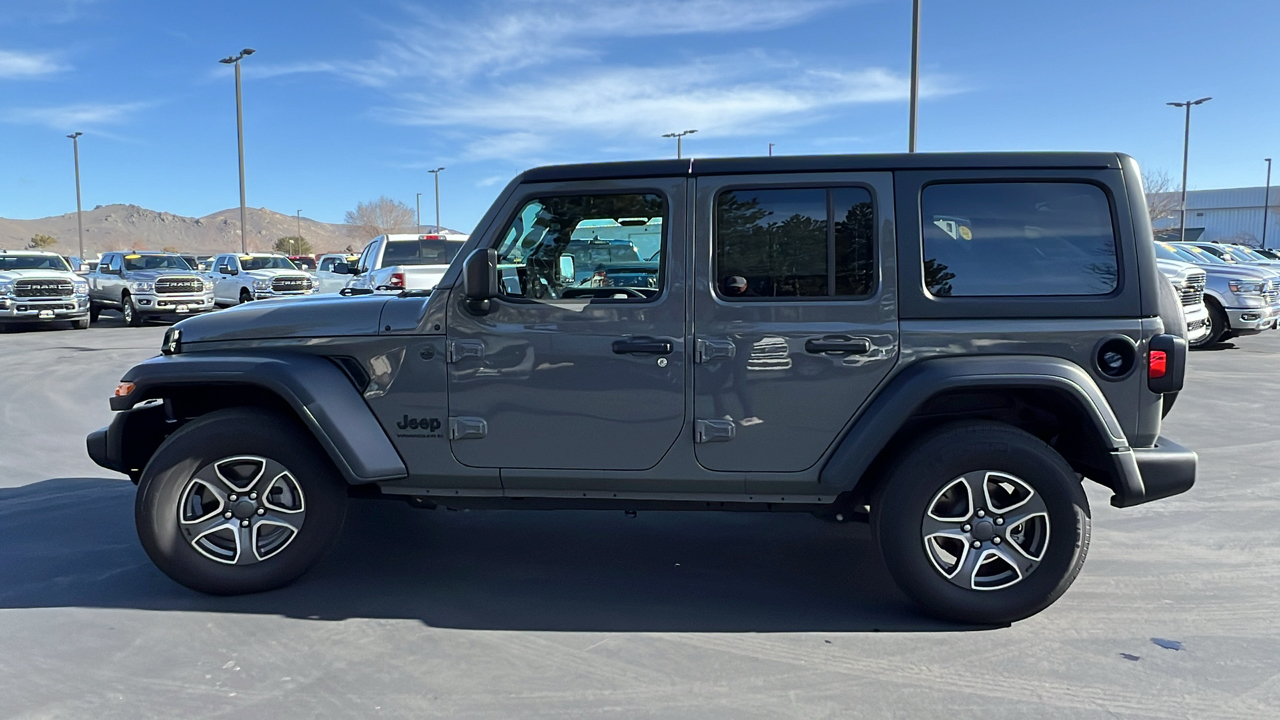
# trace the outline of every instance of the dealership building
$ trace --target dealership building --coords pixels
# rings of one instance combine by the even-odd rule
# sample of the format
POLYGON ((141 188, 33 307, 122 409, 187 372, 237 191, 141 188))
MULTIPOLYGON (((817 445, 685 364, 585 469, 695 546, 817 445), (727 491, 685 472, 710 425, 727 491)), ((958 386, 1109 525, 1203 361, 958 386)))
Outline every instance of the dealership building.
MULTIPOLYGON (((1265 235, 1267 247, 1280 247, 1280 206, 1276 205, 1280 197, 1280 191, 1274 185, 1270 189, 1269 202, 1264 202, 1266 187, 1258 187, 1199 190, 1187 191, 1186 240, 1229 241, 1260 245, 1263 238, 1264 206, 1267 226, 1265 235)), ((1179 232, 1179 217, 1176 211, 1172 217, 1161 218, 1154 223, 1156 234, 1163 239, 1177 239, 1179 232)), ((1178 193, 1152 194, 1152 199, 1164 196, 1172 196, 1176 200, 1178 193)))

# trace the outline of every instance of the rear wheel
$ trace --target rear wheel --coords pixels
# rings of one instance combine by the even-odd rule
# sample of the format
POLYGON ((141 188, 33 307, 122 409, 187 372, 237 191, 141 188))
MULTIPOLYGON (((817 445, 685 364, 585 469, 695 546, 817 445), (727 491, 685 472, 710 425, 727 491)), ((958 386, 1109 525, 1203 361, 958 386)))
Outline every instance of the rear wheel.
POLYGON ((346 486, 320 447, 292 418, 256 409, 232 409, 214 412, 180 428, 161 445, 141 476, 135 508, 137 532, 148 555, 162 571, 179 583, 205 593, 224 595, 260 592, 288 585, 312 567, 330 548, 340 532, 345 515, 346 486))
POLYGON ((1028 617, 1049 606, 1068 589, 1083 566, 1091 533, 1088 501, 1074 472, 1055 450, 1030 434, 1005 424, 981 421, 944 426, 907 448, 890 470, 872 503, 872 528, 888 569, 901 589, 929 613, 945 619, 982 624, 1008 623, 1028 617))

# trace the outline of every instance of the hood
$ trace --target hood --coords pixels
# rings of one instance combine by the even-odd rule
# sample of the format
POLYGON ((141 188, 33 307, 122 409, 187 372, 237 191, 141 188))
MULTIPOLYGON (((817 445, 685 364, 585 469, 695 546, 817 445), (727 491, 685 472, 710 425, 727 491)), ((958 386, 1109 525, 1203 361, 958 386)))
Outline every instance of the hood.
POLYGON ((85 282, 82 277, 72 272, 43 269, 32 269, 30 270, 16 270, 0 271, 0 282, 5 282, 23 279, 42 280, 68 280, 74 282, 85 282))
POLYGON ((204 279, 203 275, 195 271, 171 269, 172 270, 154 269, 149 270, 143 270, 127 271, 127 280, 134 281, 153 281, 161 277, 174 277, 204 279))
POLYGON ((1204 270, 1200 267, 1191 263, 1180 261, 1157 258, 1157 265, 1162 274, 1171 280, 1176 281, 1184 280, 1189 274, 1204 274, 1204 270))
POLYGON ((258 270, 244 271, 241 274, 257 279, 271 279, 283 276, 289 276, 306 278, 310 275, 305 271, 293 269, 283 269, 270 268, 258 270))
POLYGON ((1211 278, 1242 279, 1251 278, 1266 280, 1275 280, 1278 274, 1268 269, 1240 265, 1239 266, 1216 264, 1196 265, 1211 278))
POLYGON ((373 295, 353 296, 320 295, 293 298, 255 301, 228 309, 185 319, 174 326, 181 330, 181 338, 184 348, 192 343, 266 339, 377 335, 383 306, 390 298, 386 296, 373 295))

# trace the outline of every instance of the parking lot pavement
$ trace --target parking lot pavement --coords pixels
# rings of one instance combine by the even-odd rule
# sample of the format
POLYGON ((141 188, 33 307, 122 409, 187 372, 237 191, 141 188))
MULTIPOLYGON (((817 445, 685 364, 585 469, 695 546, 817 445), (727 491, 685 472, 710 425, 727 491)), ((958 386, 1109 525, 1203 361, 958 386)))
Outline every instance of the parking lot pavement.
POLYGON ((128 329, 111 320, 88 331, 33 331, 0 337, 0 717, 393 717, 846 718, 851 717, 1280 718, 1280 479, 1280 446, 1274 418, 1280 403, 1280 332, 1236 341, 1236 347, 1192 354, 1189 382, 1166 424, 1166 434, 1201 452, 1201 480, 1187 495, 1128 510, 1111 509, 1102 490, 1089 486, 1095 524, 1090 556, 1075 586, 1049 610, 1009 628, 969 628, 924 619, 893 589, 862 525, 830 525, 808 517, 689 513, 427 512, 390 502, 356 503, 336 553, 292 588, 256 596, 218 599, 192 593, 166 579, 146 558, 132 530, 133 485, 94 466, 84 454, 83 436, 109 421, 106 398, 127 366, 156 353, 164 328, 128 329))

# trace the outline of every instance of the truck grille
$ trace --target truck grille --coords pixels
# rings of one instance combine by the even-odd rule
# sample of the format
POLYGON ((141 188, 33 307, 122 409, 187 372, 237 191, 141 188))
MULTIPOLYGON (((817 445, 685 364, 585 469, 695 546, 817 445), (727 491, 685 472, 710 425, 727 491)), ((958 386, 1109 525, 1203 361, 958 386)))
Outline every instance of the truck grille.
POLYGON ((14 293, 15 297, 30 298, 66 297, 73 295, 73 283, 66 280, 17 280, 14 293))
POLYGON ((1276 302, 1278 297, 1280 297, 1280 289, 1277 288, 1274 282, 1269 282, 1264 285, 1262 294, 1265 302, 1272 304, 1276 302))
POLYGON ((306 290, 310 288, 310 283, 308 278, 302 277, 278 277, 273 279, 272 284, 272 290, 275 292, 294 292, 306 290))
POLYGON ((193 277, 162 277, 157 280, 154 285, 156 293, 160 294, 173 293, 191 293, 203 291, 203 280, 193 277))
POLYGON ((1182 286, 1179 290, 1182 306, 1193 306, 1201 303, 1202 301, 1206 278, 1205 273, 1197 273, 1189 276, 1182 286))

